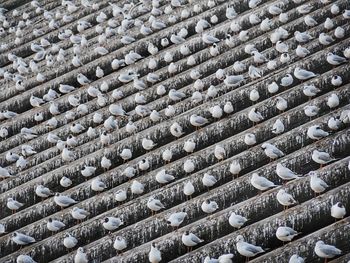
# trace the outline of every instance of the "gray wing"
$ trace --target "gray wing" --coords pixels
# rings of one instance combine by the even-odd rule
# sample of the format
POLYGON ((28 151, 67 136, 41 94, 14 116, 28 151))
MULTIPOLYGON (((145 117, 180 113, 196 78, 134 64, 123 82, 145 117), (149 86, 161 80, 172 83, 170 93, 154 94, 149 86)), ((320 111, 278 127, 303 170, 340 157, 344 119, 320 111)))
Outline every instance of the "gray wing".
POLYGON ((157 199, 154 203, 155 205, 161 208, 163 208, 164 207, 162 203, 158 200, 157 199))
POLYGON ((262 178, 258 180, 259 184, 263 187, 272 187, 270 186, 274 185, 274 183, 265 178, 262 178))
POLYGON ((64 227, 65 225, 65 224, 59 221, 55 221, 54 224, 55 227, 60 228, 64 227))
POLYGON ((339 255, 341 254, 341 250, 340 250, 333 246, 327 245, 325 245, 321 247, 320 250, 324 253, 328 255, 339 255))
POLYGON ((333 56, 333 58, 332 59, 337 62, 341 63, 346 61, 346 59, 342 57, 338 56, 333 56))
POLYGON ((81 209, 80 213, 86 216, 90 215, 88 214, 90 213, 85 210, 81 209))
POLYGON ((324 153, 320 153, 322 154, 319 154, 319 159, 321 159, 323 161, 327 162, 331 160, 331 158, 328 154, 324 153))
POLYGON ((201 241, 197 236, 193 234, 192 236, 191 234, 191 240, 195 243, 201 243, 201 241))
POLYGON ((50 189, 46 188, 44 188, 42 192, 43 194, 48 195, 52 195, 53 193, 50 189))
POLYGON ((247 244, 245 248, 246 250, 252 253, 256 254, 263 251, 261 247, 256 246, 249 244, 247 244))
POLYGON ((19 237, 18 235, 19 240, 24 243, 31 243, 35 242, 35 239, 29 236, 24 235, 20 235, 19 237))
POLYGON ((199 115, 196 119, 196 122, 200 124, 204 124, 207 123, 207 119, 204 118, 200 116, 199 115))
POLYGON ((280 157, 284 156, 284 153, 280 150, 276 148, 273 148, 273 153, 280 157))

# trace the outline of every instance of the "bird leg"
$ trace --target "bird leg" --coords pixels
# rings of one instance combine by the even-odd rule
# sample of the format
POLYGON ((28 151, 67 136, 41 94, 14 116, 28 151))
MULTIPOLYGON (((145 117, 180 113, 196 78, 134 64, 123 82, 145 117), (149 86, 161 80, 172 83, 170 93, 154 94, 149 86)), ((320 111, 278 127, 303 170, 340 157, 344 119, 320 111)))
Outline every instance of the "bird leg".
POLYGON ((320 169, 323 168, 323 164, 320 164, 320 169))

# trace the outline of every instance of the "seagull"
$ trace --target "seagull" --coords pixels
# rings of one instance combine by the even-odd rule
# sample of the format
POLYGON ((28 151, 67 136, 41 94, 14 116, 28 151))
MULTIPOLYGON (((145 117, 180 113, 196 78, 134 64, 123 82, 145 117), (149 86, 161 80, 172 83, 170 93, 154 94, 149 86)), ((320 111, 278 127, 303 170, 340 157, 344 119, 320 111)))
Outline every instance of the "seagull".
POLYGON ((124 148, 120 154, 120 157, 125 161, 126 161, 132 158, 132 153, 130 149, 126 148, 124 148))
POLYGON ((0 224, 0 235, 7 233, 5 229, 5 226, 2 224, 0 224))
POLYGON ((325 182, 320 178, 319 178, 317 173, 313 171, 312 170, 309 174, 311 179, 310 180, 310 185, 311 189, 315 192, 315 196, 316 198, 317 194, 324 192, 329 186, 328 186, 326 182, 325 182))
POLYGON ((193 153, 196 146, 196 144, 192 139, 188 139, 190 140, 185 141, 183 149, 188 153, 193 153))
POLYGON ((127 191, 123 189, 118 190, 115 194, 115 197, 116 201, 121 202, 125 201, 127 198, 127 191))
POLYGON ((71 186, 72 185, 72 181, 68 178, 64 176, 60 179, 60 185, 63 187, 67 188, 71 186))
POLYGON ((45 102, 43 99, 36 97, 33 95, 31 95, 30 99, 30 103, 32 107, 41 107, 41 104, 44 104, 45 102))
POLYGON ((328 127, 332 130, 338 130, 342 122, 337 118, 333 117, 331 117, 328 121, 327 123, 328 127))
POLYGON ((335 203, 337 204, 332 205, 331 210, 331 216, 337 220, 338 219, 343 219, 346 214, 346 210, 342 203, 340 202, 335 203))
POLYGON ((328 136, 329 134, 329 133, 321 129, 320 125, 314 125, 310 127, 309 127, 307 131, 307 136, 312 139, 314 140, 318 140, 328 136))
POLYGON ((279 96, 277 97, 276 98, 277 104, 276 102, 276 107, 280 112, 284 112, 284 110, 286 110, 288 106, 287 101, 283 98, 279 96))
POLYGON ((37 137, 39 135, 31 128, 29 128, 23 127, 20 132, 21 134, 22 135, 23 135, 25 139, 30 140, 37 137))
POLYGON ((214 156, 219 160, 223 160, 225 158, 226 152, 224 148, 225 147, 223 147, 220 145, 216 145, 214 151, 214 156))
POLYGON ((234 111, 232 103, 229 101, 225 103, 224 107, 224 111, 226 114, 230 114, 234 111))
POLYGON ((195 167, 195 166, 192 160, 189 159, 185 161, 183 167, 184 165, 184 171, 187 173, 192 173, 194 171, 195 167))
POLYGON ((279 134, 283 133, 285 128, 283 122, 279 119, 277 119, 274 123, 272 127, 272 133, 277 134, 279 134))
POLYGON ((94 178, 91 182, 91 189, 96 192, 100 192, 105 190, 107 187, 105 183, 99 178, 97 177, 98 178, 94 178))
POLYGON ((326 59, 329 64, 335 66, 339 65, 343 63, 347 62, 347 59, 341 56, 334 54, 330 52, 328 53, 327 54, 326 59))
POLYGON ((279 40, 279 41, 276 42, 276 44, 275 49, 280 53, 288 53, 289 49, 289 48, 288 44, 284 43, 283 42, 279 40))
POLYGON ((303 58, 310 54, 310 52, 307 48, 303 47, 300 45, 298 45, 295 51, 296 55, 299 57, 303 58))
POLYGON ((230 215, 229 220, 229 224, 233 227, 239 229, 248 221, 248 219, 242 216, 235 213, 236 212, 231 212, 230 215))
POLYGON ((179 101, 186 97, 186 95, 182 92, 178 91, 174 89, 171 89, 169 92, 168 97, 169 95, 170 100, 175 101, 179 101))
POLYGON ((202 41, 207 44, 211 44, 210 45, 214 43, 220 42, 220 39, 217 38, 213 36, 206 33, 202 35, 202 41))
POLYGON ((245 133, 244 142, 245 144, 249 146, 251 146, 255 144, 256 144, 256 136, 252 133, 247 133, 246 135, 245 133))
POLYGON ((87 166, 85 165, 81 170, 81 174, 86 178, 92 176, 95 172, 97 168, 92 166, 87 166))
POLYGON ((54 199, 55 203, 63 209, 65 207, 67 207, 73 204, 75 204, 78 202, 73 199, 67 196, 63 195, 59 194, 61 193, 56 193, 54 199))
POLYGON ((329 45, 333 42, 335 41, 331 36, 327 34, 322 32, 321 34, 320 32, 319 39, 319 43, 323 45, 329 45))
POLYGON ((229 170, 232 175, 234 176, 238 175, 241 171, 242 169, 240 164, 238 160, 233 160, 230 165, 230 166, 229 170))
POLYGON ((264 120, 264 118, 260 112, 254 107, 255 108, 253 108, 249 111, 248 115, 249 121, 250 119, 253 123, 253 126, 257 123, 263 120, 264 120))
POLYGON ((157 173, 156 176, 156 181, 161 184, 166 184, 174 180, 175 178, 175 177, 171 175, 166 173, 165 169, 163 169, 157 173))
POLYGON ((83 85, 87 85, 92 82, 90 81, 92 80, 90 80, 84 75, 80 73, 77 75, 77 80, 80 85, 85 86, 83 85))
POLYGON ((190 121, 191 125, 195 126, 197 129, 197 127, 201 127, 208 123, 209 122, 206 118, 199 116, 195 114, 194 114, 190 116, 190 121))
POLYGON ((101 160, 101 166, 106 172, 112 165, 112 163, 110 159, 109 159, 105 156, 103 156, 101 160))
POLYGON ((109 107, 109 111, 112 115, 116 116, 125 117, 128 115, 124 109, 123 109, 121 105, 113 104, 112 103, 109 107))
POLYGON ((125 128, 127 132, 131 134, 135 132, 136 132, 137 128, 137 127, 131 120, 126 124, 125 128))
POLYGON ((288 263, 304 263, 304 259, 296 254, 293 254, 290 258, 288 263))
MULTIPOLYGON (((272 94, 278 92, 279 88, 278 84, 275 82, 270 83, 267 87, 268 89, 268 92, 272 94)), ((287 83, 287 78, 289 79, 288 77, 284 77, 283 79, 282 77, 281 84, 281 85, 285 85, 286 84, 291 85, 287 83)), ((291 81, 293 81, 293 78, 291 78, 291 81)))
POLYGON ((143 138, 142 141, 142 147, 147 151, 151 150, 156 146, 158 145, 154 143, 151 139, 143 138))
POLYGON ((228 87, 238 87, 243 80, 244 82, 244 76, 242 75, 226 75, 225 79, 224 80, 224 84, 228 87))
POLYGON ((333 76, 331 80, 331 84, 334 86, 338 86, 342 85, 342 80, 341 76, 335 75, 337 76, 333 76))
POLYGON ((34 260, 33 259, 33 258, 27 255, 19 255, 16 260, 17 263, 38 263, 34 260))
POLYGON ((151 247, 151 249, 148 256, 149 258, 149 262, 152 263, 157 263, 161 262, 162 258, 161 256, 161 252, 159 250, 156 246, 154 242, 152 242, 151 247))
POLYGON ((304 111, 305 115, 311 118, 312 117, 316 116, 318 113, 320 109, 318 106, 310 105, 308 105, 304 107, 304 111))
POLYGON ((103 223, 102 224, 105 229, 109 231, 113 231, 118 228, 122 225, 124 224, 121 220, 120 218, 112 217, 107 217, 102 220, 103 223))
POLYGON ((82 220, 86 218, 89 214, 90 213, 85 210, 77 207, 74 207, 71 212, 72 217, 77 220, 78 220, 78 224, 79 223, 81 219, 82 220))
POLYGON ((131 185, 130 187, 131 191, 132 194, 136 194, 139 195, 143 193, 144 189, 144 185, 141 183, 135 180, 134 180, 131 185))
POLYGON ((152 216, 158 211, 165 208, 165 207, 161 202, 160 200, 153 198, 155 197, 150 197, 147 203, 147 207, 152 211, 152 216))
POLYGON ((313 39, 313 37, 306 32, 302 32, 296 31, 294 33, 295 38, 297 41, 297 42, 301 43, 305 43, 313 39))
POLYGON ((243 237, 242 235, 238 235, 236 238, 236 246, 238 253, 245 257, 249 260, 250 257, 253 257, 257 255, 258 254, 266 252, 259 246, 256 246, 249 243, 245 242, 243 237))
POLYGON ((197 244, 201 243, 205 241, 199 238, 194 234, 189 232, 190 231, 186 231, 182 236, 181 241, 182 239, 182 243, 187 247, 187 252, 191 251, 193 247, 194 246, 199 245, 197 244))
POLYGON ((315 246, 314 251, 318 257, 323 258, 325 258, 325 262, 327 262, 327 259, 332 258, 341 254, 342 252, 341 250, 332 245, 325 244, 324 241, 320 240, 321 241, 317 241, 315 246))
POLYGON ((298 203, 293 197, 293 196, 287 193, 284 189, 280 189, 277 194, 277 201, 282 205, 283 205, 284 210, 289 208, 288 207, 288 206, 293 205, 298 203))
POLYGON ((270 159, 270 160, 279 158, 284 156, 285 154, 275 146, 269 143, 263 143, 261 146, 262 150, 263 148, 265 153, 270 159))
POLYGON ((170 215, 167 220, 167 223, 173 227, 173 228, 177 228, 182 224, 184 220, 187 215, 187 212, 186 214, 185 210, 184 208, 181 212, 177 212, 170 215))
POLYGON ((76 254, 75 253, 74 259, 74 263, 88 263, 87 253, 86 255, 84 248, 80 247, 79 247, 76 254))
POLYGON ((318 23, 314 18, 309 15, 307 15, 304 17, 304 21, 307 26, 312 27, 316 26, 318 23))
POLYGON ((223 113, 223 111, 219 105, 216 105, 214 106, 210 108, 209 107, 209 112, 210 112, 213 118, 220 119, 222 117, 223 113))
POLYGON ((148 159, 143 159, 138 162, 138 166, 141 171, 145 171, 149 169, 150 165, 148 159))
POLYGON ((201 206, 202 211, 208 214, 212 214, 213 213, 219 208, 217 203, 214 201, 207 200, 203 202, 201 206))
POLYGON ((260 191, 264 191, 268 189, 273 187, 277 187, 279 185, 275 185, 273 182, 262 176, 260 176, 256 173, 253 173, 250 181, 253 186, 254 187, 260 191))
POLYGON ((296 67, 294 70, 294 75, 297 79, 302 80, 307 80, 316 76, 318 75, 310 71, 296 67))
POLYGON ((178 124, 180 123, 174 122, 170 127, 170 131, 173 136, 177 138, 181 137, 185 132, 182 131, 182 127, 178 124))
POLYGON ((188 195, 191 198, 192 195, 195 191, 193 184, 192 185, 191 181, 189 181, 185 184, 184 185, 183 191, 187 198, 188 195))
POLYGON ((280 227, 279 226, 276 232, 276 237, 284 243, 284 242, 288 242, 292 241, 292 239, 300 233, 289 227, 283 226, 280 227))
POLYGON ((127 246, 127 242, 126 241, 123 237, 119 236, 117 236, 115 240, 113 245, 114 249, 116 249, 118 254, 119 250, 120 251, 124 250, 127 246))
POLYGON ((250 91, 249 98, 252 102, 254 102, 258 101, 260 97, 259 94, 258 90, 257 89, 253 89, 250 91))
POLYGON ((276 169, 276 173, 282 180, 286 181, 295 179, 299 177, 300 175, 297 174, 292 171, 288 168, 284 166, 280 163, 277 163, 276 169))
POLYGON ((27 245, 33 243, 37 242, 36 241, 33 237, 17 232, 14 232, 11 236, 12 241, 18 245, 22 245, 20 246, 27 245))
POLYGON ((320 92, 322 91, 316 87, 314 86, 316 85, 310 84, 312 85, 307 85, 303 87, 303 92, 305 96, 309 97, 309 99, 312 99, 310 98, 315 96, 320 92))
POLYGON ((337 107, 338 105, 339 107, 340 101, 338 95, 334 93, 333 93, 327 98, 327 102, 326 103, 328 107, 332 109, 337 107))
POLYGON ((165 162, 166 163, 170 163, 172 158, 172 151, 169 149, 165 149, 167 150, 164 150, 162 154, 162 158, 165 162))
POLYGON ((333 161, 338 160, 336 159, 331 157, 329 153, 325 152, 317 151, 319 150, 314 150, 311 157, 313 161, 321 165, 321 167, 325 164, 327 164, 333 161))
POLYGON ((66 226, 64 223, 58 220, 55 220, 51 218, 49 218, 47 224, 47 229, 52 232, 56 232, 60 230, 66 226))
POLYGON ((67 233, 64 238, 63 241, 64 246, 68 249, 70 249, 76 246, 78 242, 78 240, 73 236, 69 233, 67 233))
POLYGON ((54 191, 53 193, 49 188, 45 187, 42 185, 37 185, 35 189, 35 191, 36 195, 37 195, 42 198, 46 198, 52 195, 54 195, 54 191))
POLYGON ((21 208, 23 205, 24 207, 24 204, 17 201, 10 197, 10 198, 7 199, 7 204, 6 204, 9 209, 12 210, 12 214, 17 210, 21 208))
POLYGON ((211 187, 216 184, 217 180, 215 177, 207 173, 206 172, 202 178, 202 181, 203 185, 207 187, 209 191, 209 187, 211 187))
POLYGON ((281 81, 280 85, 284 87, 286 87, 290 86, 293 82, 293 78, 291 74, 286 74, 286 76, 281 79, 281 81))

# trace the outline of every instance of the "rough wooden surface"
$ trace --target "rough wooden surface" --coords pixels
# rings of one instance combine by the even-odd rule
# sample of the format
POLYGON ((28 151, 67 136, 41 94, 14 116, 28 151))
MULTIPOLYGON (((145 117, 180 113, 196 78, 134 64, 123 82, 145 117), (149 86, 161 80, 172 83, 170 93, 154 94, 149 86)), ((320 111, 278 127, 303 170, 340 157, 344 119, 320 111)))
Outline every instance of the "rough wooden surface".
MULTIPOLYGON (((135 25, 127 32, 137 40, 129 45, 123 45, 118 34, 111 37, 105 46, 110 52, 104 57, 91 52, 98 44, 96 16, 102 11, 112 19, 112 9, 107 0, 100 1, 98 10, 80 8, 74 15, 74 21, 67 23, 60 22, 59 29, 51 30, 28 1, 3 1, 0 6, 8 9, 8 21, 15 26, 20 18, 9 15, 14 10, 29 12, 35 26, 24 29, 25 36, 21 45, 14 44, 15 34, 6 34, 0 42, 6 44, 0 55, 1 68, 11 73, 16 72, 7 56, 11 52, 29 62, 34 55, 30 48, 31 43, 37 43, 44 37, 67 51, 67 62, 48 70, 45 60, 37 62, 47 80, 40 84, 32 72, 27 75, 24 92, 16 91, 14 82, 0 78, 0 110, 16 111, 19 115, 13 119, 0 121, 0 126, 8 129, 10 135, 0 140, 0 165, 17 177, 0 181, 0 224, 5 225, 7 233, 0 236, 0 262, 14 262, 21 253, 31 255, 37 262, 73 262, 78 246, 85 247, 90 262, 147 262, 151 244, 155 241, 162 254, 162 262, 203 262, 205 256, 218 257, 224 253, 232 253, 234 262, 245 262, 235 248, 235 237, 241 233, 247 241, 271 249, 251 262, 287 262, 291 254, 298 253, 308 262, 322 262, 313 251, 315 242, 321 239, 342 249, 343 255, 331 262, 346 262, 349 258, 349 217, 335 223, 330 214, 330 207, 336 201, 341 201, 349 212, 350 176, 349 166, 350 144, 349 123, 342 123, 337 131, 331 131, 327 126, 328 120, 350 110, 350 62, 334 67, 325 62, 325 54, 331 52, 341 55, 350 44, 350 24, 341 13, 333 15, 329 9, 336 3, 342 11, 349 8, 348 0, 337 0, 324 4, 317 0, 302 0, 297 3, 285 0, 265 1, 252 10, 248 6, 248 1, 216 1, 214 7, 208 7, 207 1, 190 1, 172 11, 176 18, 175 24, 168 22, 169 14, 162 13, 157 19, 166 21, 167 27, 144 37, 135 25), (246 69, 243 74, 245 79, 238 88, 229 87, 216 77, 216 70, 222 67, 229 76, 235 74, 233 63, 239 60, 247 65, 254 64, 252 56, 245 52, 246 44, 252 44, 268 58, 278 60, 278 66, 275 70, 268 69, 266 64, 258 65, 264 76, 251 80, 246 69), (140 79, 146 81, 149 72, 157 73, 161 79, 141 92, 147 100, 145 105, 161 114, 161 119, 154 123, 149 116, 142 118, 135 114, 135 95, 139 92, 132 83, 122 84, 117 77, 132 70, 138 72, 140 79), (121 104, 137 127, 136 134, 129 134, 125 129, 127 119, 118 119, 118 128, 111 132, 112 141, 108 148, 102 145, 99 134, 104 131, 104 125, 92 122, 95 112, 102 114, 104 121, 111 115, 108 108, 112 104, 121 104), (298 44, 293 33, 282 41, 290 47, 290 61, 284 64, 279 61, 280 54, 270 40, 270 34, 281 26, 289 32, 306 31, 315 38, 302 45, 311 51, 305 58, 296 57, 295 50, 298 44), (86 127, 94 127, 98 133, 94 138, 87 137, 86 131, 76 136, 79 145, 74 148, 74 161, 67 163, 62 160, 60 150, 46 140, 50 131, 65 140, 73 123, 79 123, 86 127), (34 109, 29 102, 31 95, 41 97, 51 88, 57 90, 60 83, 77 86, 76 90, 55 100, 63 111, 57 116, 58 126, 51 130, 46 123, 51 117, 48 103, 34 109), (82 66, 77 68, 70 64, 74 45, 68 40, 58 40, 57 33, 68 28, 77 34, 76 24, 80 19, 91 23, 92 27, 82 32, 89 41, 89 48, 81 55, 82 66), (292 74, 296 66, 318 73, 316 77, 304 82, 295 79, 292 85, 273 94, 268 93, 267 86, 274 81, 278 83, 288 73, 292 74), (215 14, 219 22, 205 31, 223 40, 218 43, 220 54, 213 58, 208 47, 194 28, 200 19, 209 20, 215 14), (51 197, 44 200, 35 195, 35 188, 38 183, 79 200, 76 205, 61 210, 51 197), (109 85, 106 106, 97 105, 97 99, 87 95, 88 86, 78 87, 76 79, 78 72, 88 76, 96 88, 105 80, 109 85), (197 63, 193 67, 187 64, 188 57, 181 54, 178 45, 160 46, 160 39, 171 36, 182 28, 187 28, 189 33, 185 41, 197 63), (238 14, 236 19, 249 34, 249 41, 240 41, 236 35, 231 48, 224 42, 232 21, 225 16, 226 8, 233 6, 238 14), (191 99, 195 81, 189 75, 194 68, 200 72, 204 87, 200 91, 204 98, 210 85, 215 85, 219 95, 196 104, 191 99), (345 28, 345 36, 326 46, 319 44, 318 36, 324 29, 325 17, 331 17, 335 27, 326 33, 332 35, 337 25, 345 28), (8 151, 19 153, 23 144, 32 146, 38 153, 27 158, 28 164, 23 170, 5 159, 8 151), (315 169, 330 186, 326 192, 315 198, 306 173, 315 169), (249 182, 254 171, 281 186, 260 194, 249 182), (77 111, 66 99, 72 94, 78 95, 89 110, 85 115, 77 114, 71 122, 64 117, 67 111, 77 111), (301 232, 291 243, 284 244, 276 239, 275 233, 278 226, 286 224, 301 232), (286 188, 300 203, 284 212, 275 197, 280 188, 286 188), (303 176, 284 185, 275 172, 277 162, 281 163, 303 176), (339 160, 321 168, 310 158, 313 149, 327 151, 339 160), (121 59, 132 50, 141 54, 143 58, 135 63, 113 70, 110 65, 114 58, 121 59), (181 241, 181 235, 188 230, 205 240, 189 254, 181 241), (271 163, 260 146, 265 142, 269 142, 281 149, 287 155, 271 163), (177 232, 168 226, 165 219, 185 208, 188 216, 177 232), (21 249, 10 239, 14 230, 32 236, 38 241, 21 249), (107 216, 119 216, 125 224, 109 235, 100 222, 107 216), (138 162, 146 158, 152 167, 147 171, 139 171, 131 181, 121 173, 129 166, 137 168, 138 162), (235 230, 227 223, 231 211, 239 212, 250 219, 240 230, 235 230), (218 119, 212 117, 208 109, 216 105, 223 107, 228 100, 232 103, 234 111, 218 119), (331 134, 317 142, 307 137, 307 128, 318 124, 323 129, 331 134), (271 17, 271 30, 263 32, 259 24, 251 25, 248 19, 253 12, 262 18, 271 17), (307 27, 304 22, 305 14, 300 14, 296 8, 306 4, 314 6, 309 15, 319 22, 315 27, 307 27), (159 198, 167 208, 153 217, 146 205, 151 196, 159 198), (268 7, 275 4, 280 5, 290 19, 285 23, 269 14, 268 7), (53 234, 45 227, 49 218, 60 219, 66 226, 63 231, 53 234), (189 122, 191 114, 198 114, 210 120, 206 126, 197 131, 189 122), (158 183, 154 176, 163 169, 175 176, 175 181, 163 186, 158 183), (87 220, 78 224, 70 214, 73 207, 83 208, 90 213, 87 220), (65 233, 72 233, 80 243, 68 253, 62 243, 65 233), (219 209, 209 217, 201 209, 201 205, 206 199, 218 202, 219 209), (117 254, 112 244, 117 236, 123 236, 129 244, 122 255, 117 254), (253 126, 247 114, 255 106, 264 116, 263 122, 253 126), (144 194, 133 197, 129 189, 134 178, 145 185, 144 194), (98 176, 109 188, 98 194, 91 190, 91 181, 98 176), (26 204, 13 215, 6 205, 8 196, 26 204), (170 74, 163 56, 169 51, 178 67, 176 75, 170 74), (303 94, 303 87, 312 83, 322 90, 311 100, 303 94), (205 172, 213 175, 219 180, 209 191, 201 182, 205 172), (181 91, 188 97, 176 103, 169 100, 168 93, 171 88, 181 91), (186 133, 176 140, 168 129, 176 120, 186 133), (79 172, 86 164, 98 167, 95 174, 86 180, 79 172), (38 133, 38 137, 28 141, 19 133, 23 127, 30 127, 38 133), (238 159, 243 169, 236 179, 229 173, 230 163, 238 159), (304 114, 305 105, 317 105, 320 109, 319 114, 311 119, 304 114), (189 181, 193 182, 196 191, 190 200, 183 194, 183 185, 189 181), (141 141, 145 136, 157 142, 157 147, 148 152, 142 148, 141 141), (285 132, 279 135, 272 133, 272 125, 278 118, 285 124, 285 132), (121 189, 128 190, 128 199, 122 205, 115 200, 114 194, 121 189), (325 104, 331 94, 337 94, 341 104, 332 110, 325 104), (225 160, 217 160, 213 154, 217 144, 224 146, 226 153, 225 160), (275 107, 277 96, 288 100, 288 109, 283 113, 275 107), (130 148, 134 156, 125 164, 119 155, 124 148, 130 148), (183 144, 190 139, 196 142, 195 152, 188 154, 184 151, 183 144), (258 142, 249 147, 243 142, 246 133, 254 133, 258 142), (106 172, 100 167, 103 155, 112 160, 112 167, 106 172), (188 175, 182 166, 187 159, 195 163, 195 170, 188 175), (173 154, 171 162, 165 164, 161 153, 170 148, 173 154), (255 88, 261 97, 253 106, 248 94, 255 88), (59 181, 64 175, 74 182, 67 189, 60 186, 59 181), (335 75, 341 76, 344 82, 338 87, 331 86, 331 78, 335 75), (168 105, 174 105, 176 113, 171 119, 163 114, 168 105), (147 50, 148 42, 158 46, 160 52, 151 56, 147 50), (124 97, 117 101, 111 97, 114 89, 122 90, 124 97), (99 79, 94 76, 97 65, 104 69, 105 76, 99 79), (44 36, 37 37, 29 33, 35 28, 44 30, 44 36), (150 57, 159 62, 153 71, 147 67, 150 57), (34 115, 39 112, 44 113, 44 120, 38 124, 34 120, 34 115), (158 85, 164 85, 167 92, 163 95, 156 95, 158 85), (180 17, 184 10, 189 10, 189 18, 180 17), (202 8, 200 12, 193 11, 196 4, 202 8)), ((60 1, 45 0, 40 2, 43 8, 52 12, 65 11, 60 1)), ((149 26, 150 7, 146 13, 136 8, 132 16, 149 26)), ((170 1, 160 1, 160 9, 163 13, 170 1)), ((115 17, 118 24, 122 23, 122 17, 115 17)), ((131 1, 117 1, 120 6, 131 1)), ((98 25, 107 26, 107 21, 98 25)))

